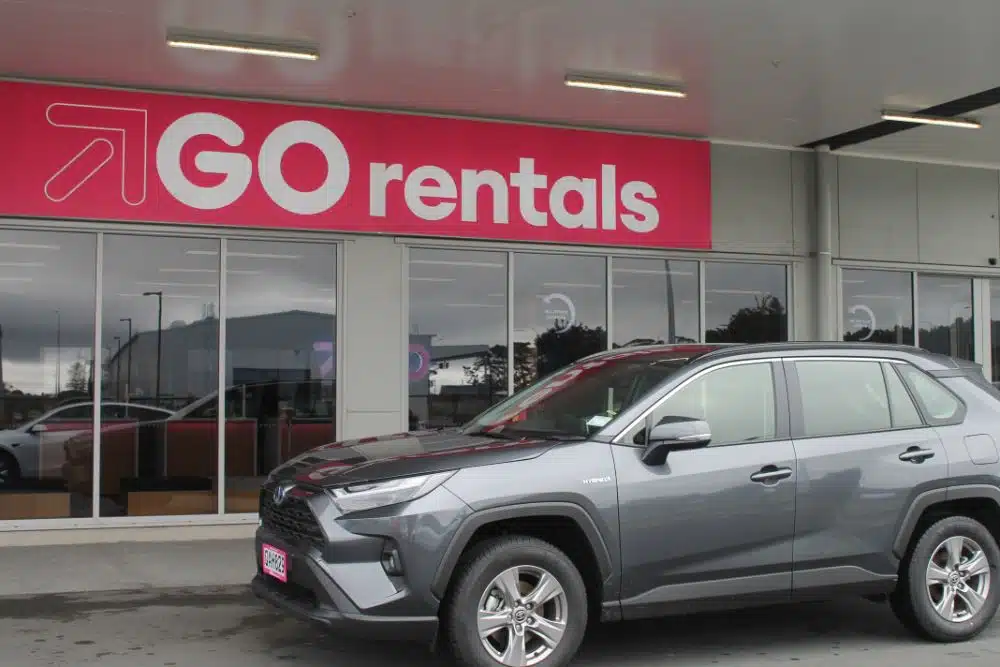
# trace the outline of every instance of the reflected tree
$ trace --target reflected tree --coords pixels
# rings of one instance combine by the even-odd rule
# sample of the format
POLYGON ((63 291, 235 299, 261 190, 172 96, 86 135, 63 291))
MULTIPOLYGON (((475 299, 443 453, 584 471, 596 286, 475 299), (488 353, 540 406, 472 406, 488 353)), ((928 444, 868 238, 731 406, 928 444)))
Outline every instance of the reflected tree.
POLYGON ((755 306, 741 308, 732 315, 727 325, 706 331, 706 343, 756 343, 782 341, 787 340, 787 313, 785 307, 777 297, 766 295, 757 301, 755 306))
POLYGON ((607 330, 603 327, 591 327, 581 324, 575 324, 567 328, 553 327, 536 337, 535 346, 537 353, 535 368, 538 376, 544 376, 568 365, 583 357, 605 350, 607 346, 607 330))

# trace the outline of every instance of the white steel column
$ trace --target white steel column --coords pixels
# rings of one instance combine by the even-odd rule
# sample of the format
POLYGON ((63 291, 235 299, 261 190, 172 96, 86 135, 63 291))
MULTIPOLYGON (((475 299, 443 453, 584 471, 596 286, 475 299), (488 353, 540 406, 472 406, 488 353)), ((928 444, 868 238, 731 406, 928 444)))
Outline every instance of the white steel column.
POLYGON ((833 264, 833 241, 836 159, 827 146, 821 146, 816 149, 816 187, 817 191, 816 206, 816 244, 815 249, 816 283, 815 291, 816 297, 816 339, 822 341, 836 340, 834 295, 836 291, 836 274, 833 264))

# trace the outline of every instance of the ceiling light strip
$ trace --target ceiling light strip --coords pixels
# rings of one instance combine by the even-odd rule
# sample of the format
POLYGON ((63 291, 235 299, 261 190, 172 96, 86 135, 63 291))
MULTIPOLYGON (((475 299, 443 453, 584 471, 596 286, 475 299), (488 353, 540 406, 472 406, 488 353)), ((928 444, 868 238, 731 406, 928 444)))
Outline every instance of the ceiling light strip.
POLYGON ((677 98, 684 98, 688 96, 686 92, 674 86, 658 83, 608 79, 591 76, 570 74, 566 76, 564 81, 566 86, 580 88, 650 95, 677 98))
POLYGON ((316 61, 320 57, 317 48, 287 44, 262 42, 238 39, 232 39, 204 36, 175 34, 167 36, 167 45, 171 47, 221 52, 316 61))
POLYGON ((882 111, 881 120, 901 122, 916 124, 933 125, 957 128, 970 129, 980 129, 983 125, 978 121, 967 118, 934 116, 894 111, 882 111))

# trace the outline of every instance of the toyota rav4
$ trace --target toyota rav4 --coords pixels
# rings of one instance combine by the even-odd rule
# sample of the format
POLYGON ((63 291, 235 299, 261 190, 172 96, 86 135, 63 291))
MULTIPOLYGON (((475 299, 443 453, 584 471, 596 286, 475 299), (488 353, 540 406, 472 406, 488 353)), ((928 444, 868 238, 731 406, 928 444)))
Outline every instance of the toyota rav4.
POLYGON ((595 354, 538 382, 459 428, 399 434, 326 445, 305 453, 274 471, 261 492, 253 589, 258 596, 293 615, 348 633, 443 642, 463 664, 479 667, 562 666, 572 660, 590 623, 854 595, 887 602, 903 624, 925 639, 942 642, 967 640, 982 631, 997 611, 1000 522, 1000 394, 977 365, 907 347, 846 343, 646 346, 595 354))

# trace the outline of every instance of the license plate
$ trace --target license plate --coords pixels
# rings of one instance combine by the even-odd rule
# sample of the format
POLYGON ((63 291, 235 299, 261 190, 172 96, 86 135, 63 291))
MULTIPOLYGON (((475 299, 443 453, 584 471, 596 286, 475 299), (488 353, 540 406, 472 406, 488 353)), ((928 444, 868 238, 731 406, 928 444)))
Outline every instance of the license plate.
POLYGON ((286 552, 273 546, 265 543, 262 547, 262 569, 264 573, 284 583, 288 581, 287 568, 288 560, 286 552))

